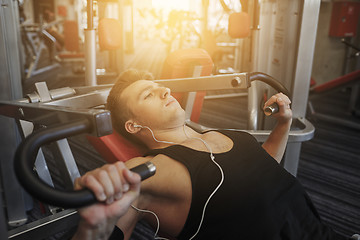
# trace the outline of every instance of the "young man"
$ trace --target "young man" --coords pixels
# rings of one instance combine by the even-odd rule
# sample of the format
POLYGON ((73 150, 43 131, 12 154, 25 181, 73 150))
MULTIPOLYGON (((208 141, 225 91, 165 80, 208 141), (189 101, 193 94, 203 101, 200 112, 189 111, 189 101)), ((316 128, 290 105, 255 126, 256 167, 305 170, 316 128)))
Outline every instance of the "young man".
POLYGON ((86 174, 75 182, 76 189, 89 188, 94 192, 98 200, 102 202, 79 210, 82 219, 74 239, 108 239, 115 224, 123 231, 125 239, 129 239, 136 224, 141 218, 171 238, 182 239, 344 239, 322 224, 314 207, 298 181, 278 164, 281 160, 285 150, 292 119, 289 98, 281 93, 272 96, 265 104, 265 107, 275 102, 279 105, 279 112, 273 116, 277 119, 277 123, 267 140, 261 146, 251 135, 244 132, 222 131, 210 131, 203 133, 198 133, 185 125, 185 114, 179 103, 171 96, 170 89, 148 80, 148 75, 131 69, 123 74, 113 88, 108 97, 108 107, 112 113, 114 127, 118 132, 128 134, 145 145, 149 150, 146 156, 132 159, 123 164, 107 165, 86 174), (154 176, 141 183, 141 192, 139 175, 129 173, 127 169, 151 160, 157 170, 154 176))

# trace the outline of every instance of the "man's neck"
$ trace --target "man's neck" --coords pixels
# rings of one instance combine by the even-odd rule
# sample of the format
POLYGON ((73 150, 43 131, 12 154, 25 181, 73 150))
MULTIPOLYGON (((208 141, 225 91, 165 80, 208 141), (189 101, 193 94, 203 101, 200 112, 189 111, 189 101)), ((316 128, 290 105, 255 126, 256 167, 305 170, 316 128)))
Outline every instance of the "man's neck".
POLYGON ((164 129, 160 130, 154 129, 149 130, 144 128, 143 131, 147 131, 146 136, 145 134, 146 141, 145 141, 147 145, 150 149, 163 148, 168 146, 177 144, 181 144, 190 138, 197 137, 201 137, 201 134, 200 134, 196 132, 192 129, 186 126, 179 126, 174 128, 168 129, 164 129), (151 132, 152 130, 152 132, 154 136, 152 136, 151 132))

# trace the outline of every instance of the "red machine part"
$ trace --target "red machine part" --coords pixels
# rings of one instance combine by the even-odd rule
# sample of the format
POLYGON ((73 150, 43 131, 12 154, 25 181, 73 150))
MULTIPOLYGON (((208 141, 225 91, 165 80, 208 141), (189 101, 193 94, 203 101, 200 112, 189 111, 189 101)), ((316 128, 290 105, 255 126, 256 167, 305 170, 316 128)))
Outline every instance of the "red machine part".
POLYGON ((357 26, 359 22, 360 8, 360 2, 340 1, 342 2, 334 2, 333 5, 330 25, 329 36, 336 37, 354 37, 356 34, 357 26))

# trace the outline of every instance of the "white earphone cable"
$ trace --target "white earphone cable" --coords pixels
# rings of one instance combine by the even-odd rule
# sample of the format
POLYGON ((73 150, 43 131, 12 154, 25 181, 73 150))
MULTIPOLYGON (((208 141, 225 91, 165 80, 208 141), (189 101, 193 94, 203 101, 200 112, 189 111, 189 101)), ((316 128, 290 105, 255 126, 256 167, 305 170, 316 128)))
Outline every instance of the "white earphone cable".
MULTIPOLYGON (((210 153, 210 158, 213 163, 217 166, 220 171, 221 175, 221 179, 218 185, 217 186, 209 196, 207 200, 204 205, 200 222, 197 230, 195 233, 189 240, 192 240, 199 232, 203 223, 207 206, 213 196, 218 190, 221 186, 224 180, 224 173, 222 168, 221 167, 215 160, 212 149, 205 140, 202 139, 197 137, 189 137, 185 130, 185 125, 183 125, 183 129, 185 136, 189 139, 196 139, 202 141, 205 146, 210 153)), ((131 205, 135 210, 146 213, 150 213, 154 215, 156 219, 157 223, 157 227, 154 238, 157 239, 161 240, 162 239, 166 240, 166 238, 158 237, 157 236, 159 230, 160 224, 160 222, 158 216, 154 212, 137 208, 135 206, 131 205)), ((136 127, 138 127, 145 128, 149 130, 153 138, 156 142, 170 144, 175 145, 180 144, 174 142, 159 140, 156 138, 153 132, 150 128, 146 126, 136 125, 136 127)))
POLYGON ((156 142, 169 144, 173 144, 175 145, 179 143, 177 143, 168 141, 158 140, 155 136, 153 132, 150 128, 150 127, 138 125, 136 126, 140 126, 140 127, 148 129, 152 135, 153 138, 156 142))
POLYGON ((154 215, 155 219, 156 217, 157 226, 156 230, 154 234, 154 239, 163 240, 169 240, 169 239, 157 236, 159 230, 160 224, 158 216, 153 212, 149 210, 140 209, 136 207, 133 205, 130 206, 137 211, 145 213, 149 213, 153 215, 154 215))
POLYGON ((221 179, 218 185, 217 186, 210 195, 204 205, 200 222, 197 230, 195 233, 189 240, 192 240, 198 234, 200 230, 204 219, 207 206, 213 196, 218 190, 221 186, 224 180, 224 174, 223 170, 219 164, 215 161, 215 157, 214 157, 212 149, 205 140, 195 137, 189 137, 186 132, 185 130, 185 126, 184 124, 183 130, 188 139, 196 139, 202 141, 210 153, 210 158, 213 163, 219 168, 221 175, 221 179))

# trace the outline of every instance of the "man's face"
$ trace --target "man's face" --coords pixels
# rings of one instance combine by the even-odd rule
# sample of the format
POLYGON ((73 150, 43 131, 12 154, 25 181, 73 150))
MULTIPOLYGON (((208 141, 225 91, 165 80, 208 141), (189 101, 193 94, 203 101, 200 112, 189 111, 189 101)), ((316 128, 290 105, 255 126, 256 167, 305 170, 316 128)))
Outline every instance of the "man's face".
POLYGON ((134 116, 134 121, 138 124, 147 126, 153 129, 157 128, 162 129, 175 127, 184 124, 185 117, 185 113, 175 98, 170 93, 170 89, 169 89, 151 81, 145 80, 140 80, 133 83, 123 91, 121 97, 134 116))

